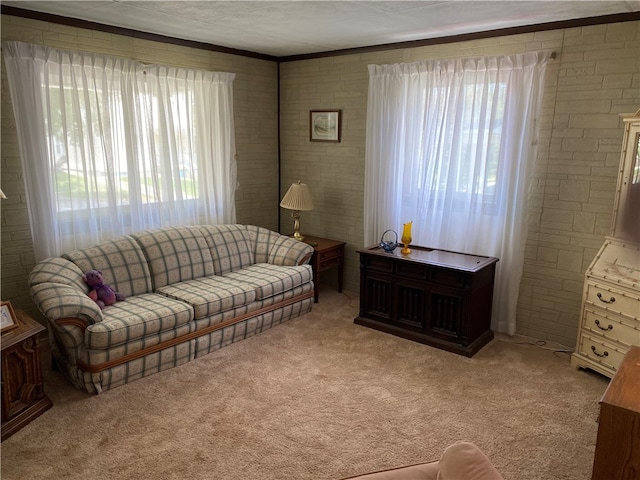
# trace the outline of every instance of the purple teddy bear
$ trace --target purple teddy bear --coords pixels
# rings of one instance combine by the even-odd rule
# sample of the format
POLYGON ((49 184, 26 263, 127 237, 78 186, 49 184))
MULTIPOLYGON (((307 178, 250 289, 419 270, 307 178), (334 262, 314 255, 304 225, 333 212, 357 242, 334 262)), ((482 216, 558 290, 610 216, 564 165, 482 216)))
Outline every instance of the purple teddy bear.
POLYGON ((96 270, 89 270, 82 277, 84 281, 90 288, 88 295, 91 299, 95 301, 102 310, 105 306, 113 305, 117 301, 125 301, 125 295, 114 290, 108 285, 103 283, 102 271, 96 270))

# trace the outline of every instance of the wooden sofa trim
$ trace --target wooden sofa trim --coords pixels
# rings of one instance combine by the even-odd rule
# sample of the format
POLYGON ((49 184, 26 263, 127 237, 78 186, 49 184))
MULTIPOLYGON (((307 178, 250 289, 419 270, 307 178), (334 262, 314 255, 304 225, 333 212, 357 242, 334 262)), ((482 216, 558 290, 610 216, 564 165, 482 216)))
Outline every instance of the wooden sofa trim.
MULTIPOLYGON (((312 297, 314 296, 314 290, 310 291, 269 306, 243 314, 223 322, 175 338, 146 348, 141 350, 110 361, 95 365, 90 365, 78 359, 76 363, 77 367, 84 372, 93 373, 97 373, 145 356, 199 337, 205 335, 250 318, 267 313, 312 297)), ((60 319, 66 324, 80 325, 76 322, 70 322, 74 319, 60 319)), ((79 319, 78 320, 84 324, 84 328, 86 328, 86 323, 79 319)), ((62 324, 62 322, 58 321, 56 322, 62 324)))
POLYGON ((308 253, 298 262, 298 264, 299 266, 308 263, 315 252, 316 251, 308 253))
POLYGON ((78 327, 84 332, 88 326, 89 324, 87 321, 79 318, 69 317, 71 318, 63 318, 55 320, 56 325, 73 325, 78 327))

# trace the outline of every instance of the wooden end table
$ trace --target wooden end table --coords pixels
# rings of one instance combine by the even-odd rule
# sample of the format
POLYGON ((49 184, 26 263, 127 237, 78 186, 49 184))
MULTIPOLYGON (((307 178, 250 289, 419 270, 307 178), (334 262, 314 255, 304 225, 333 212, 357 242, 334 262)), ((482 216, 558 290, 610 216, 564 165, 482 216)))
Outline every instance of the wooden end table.
POLYGON ((622 480, 636 478, 640 468, 640 347, 631 346, 607 388, 600 402, 600 414, 592 474, 592 480, 622 480))
POLYGON ((345 248, 346 242, 338 241, 310 235, 304 235, 304 241, 314 247, 314 253, 310 262, 313 268, 314 284, 314 303, 318 303, 320 286, 319 281, 320 273, 332 268, 337 267, 338 279, 338 292, 342 292, 343 286, 344 268, 345 248))
POLYGON ((16 309, 15 313, 17 317, 19 326, 1 335, 2 402, 1 413, 1 441, 5 440, 51 407, 52 403, 44 392, 42 375, 41 360, 39 349, 39 334, 46 329, 23 311, 16 309))

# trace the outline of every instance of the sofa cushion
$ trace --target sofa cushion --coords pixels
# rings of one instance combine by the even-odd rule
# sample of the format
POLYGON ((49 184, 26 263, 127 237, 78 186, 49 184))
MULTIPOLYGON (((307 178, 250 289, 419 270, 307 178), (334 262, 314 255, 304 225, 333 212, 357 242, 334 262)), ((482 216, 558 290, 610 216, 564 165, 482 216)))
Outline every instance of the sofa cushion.
POLYGON ((84 361, 90 365, 99 365, 106 362, 111 362, 124 356, 132 354, 142 350, 189 334, 193 329, 193 322, 189 322, 175 328, 152 334, 148 334, 140 338, 106 349, 88 349, 84 355, 84 361))
POLYGON ((140 232, 132 235, 141 247, 148 262, 154 291, 163 286, 198 278, 213 275, 214 271, 210 250, 199 228, 186 226, 187 227, 168 227, 140 232))
POLYGON ((122 302, 118 302, 102 310, 104 320, 89 326, 85 331, 85 345, 91 349, 107 349, 150 335, 168 330, 174 329, 193 320, 193 310, 190 305, 164 296, 152 293, 131 297, 122 302))
POLYGON ((129 296, 152 292, 151 279, 145 256, 139 246, 131 236, 122 236, 84 249, 79 249, 62 255, 62 257, 76 264, 83 273, 93 269, 100 270, 103 274, 104 282, 110 285, 114 290, 129 296))
POLYGON ((222 275, 252 265, 254 262, 253 252, 250 245, 246 227, 242 225, 203 225, 200 229, 209 247, 212 256, 215 273, 217 275, 222 275))
POLYGON ((287 291, 304 284, 312 281, 312 269, 310 265, 292 266, 278 266, 265 263, 260 263, 228 274, 223 277, 226 279, 231 279, 251 285, 256 290, 256 300, 261 300, 287 291))
POLYGON ((157 293, 188 303, 194 310, 194 318, 198 319, 243 306, 255 301, 256 294, 253 286, 227 278, 212 276, 169 285, 159 288, 157 293))

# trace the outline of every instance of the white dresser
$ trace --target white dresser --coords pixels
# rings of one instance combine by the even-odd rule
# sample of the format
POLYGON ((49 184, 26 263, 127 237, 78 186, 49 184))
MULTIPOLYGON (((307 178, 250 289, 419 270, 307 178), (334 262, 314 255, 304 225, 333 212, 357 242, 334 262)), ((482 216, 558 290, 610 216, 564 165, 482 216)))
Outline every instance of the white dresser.
POLYGON ((632 345, 640 346, 640 109, 636 114, 623 116, 625 131, 616 194, 611 234, 607 238, 586 272, 580 323, 575 354, 572 355, 572 365, 577 368, 589 368, 610 377, 614 376, 624 356, 632 345))

